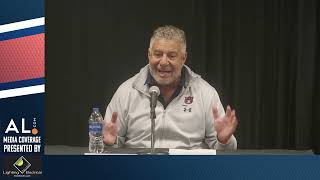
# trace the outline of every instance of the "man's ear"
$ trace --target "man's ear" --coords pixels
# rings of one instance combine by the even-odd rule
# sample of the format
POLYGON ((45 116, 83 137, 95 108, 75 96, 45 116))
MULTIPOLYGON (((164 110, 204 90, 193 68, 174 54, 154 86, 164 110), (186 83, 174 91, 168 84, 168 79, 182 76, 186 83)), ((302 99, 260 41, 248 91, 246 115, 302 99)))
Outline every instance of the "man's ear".
POLYGON ((183 64, 185 64, 187 57, 187 52, 185 52, 183 58, 183 64))
POLYGON ((150 60, 151 56, 151 50, 152 49, 148 48, 148 57, 150 60))

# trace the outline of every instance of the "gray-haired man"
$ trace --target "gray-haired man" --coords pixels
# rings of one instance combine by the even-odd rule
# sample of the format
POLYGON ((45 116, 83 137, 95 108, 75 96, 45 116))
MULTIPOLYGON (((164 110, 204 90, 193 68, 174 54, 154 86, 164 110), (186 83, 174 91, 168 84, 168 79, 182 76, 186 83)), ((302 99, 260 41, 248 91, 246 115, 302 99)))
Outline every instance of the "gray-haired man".
POLYGON ((172 26, 164 26, 156 29, 151 38, 148 52, 149 64, 142 68, 139 73, 125 82, 118 88, 106 110, 105 119, 106 122, 104 130, 104 143, 111 145, 117 144, 119 147, 138 148, 143 148, 150 147, 150 111, 149 100, 150 96, 148 92, 149 88, 155 85, 159 87, 160 93, 156 108, 155 145, 156 148, 181 148, 188 149, 203 148, 226 149, 237 149, 237 142, 233 134, 235 132, 238 122, 234 111, 228 105, 225 113, 216 90, 198 75, 193 72, 184 64, 187 58, 185 33, 179 28, 172 26))

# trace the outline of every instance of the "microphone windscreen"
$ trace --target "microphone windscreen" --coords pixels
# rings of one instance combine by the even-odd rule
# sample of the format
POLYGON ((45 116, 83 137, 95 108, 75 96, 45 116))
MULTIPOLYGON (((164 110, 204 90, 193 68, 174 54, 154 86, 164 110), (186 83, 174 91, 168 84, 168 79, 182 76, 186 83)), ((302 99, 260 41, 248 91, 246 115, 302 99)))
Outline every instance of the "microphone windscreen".
POLYGON ((156 96, 159 96, 160 92, 159 88, 156 86, 152 86, 151 88, 150 86, 149 93, 150 94, 154 92, 158 95, 156 96))

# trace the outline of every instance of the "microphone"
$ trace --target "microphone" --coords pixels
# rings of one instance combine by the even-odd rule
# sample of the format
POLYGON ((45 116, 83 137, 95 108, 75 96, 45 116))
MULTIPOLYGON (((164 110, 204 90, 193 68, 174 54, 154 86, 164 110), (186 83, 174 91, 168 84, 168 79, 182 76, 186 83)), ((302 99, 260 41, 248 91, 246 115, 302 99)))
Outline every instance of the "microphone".
POLYGON ((156 118, 155 109, 155 108, 157 104, 157 100, 160 93, 160 91, 158 87, 156 86, 152 86, 151 88, 150 86, 149 93, 151 98, 150 99, 150 106, 151 110, 150 113, 150 117, 151 119, 155 119, 156 118))
POLYGON ((155 119, 156 117, 155 108, 157 104, 157 100, 160 93, 160 91, 158 87, 157 86, 153 86, 149 88, 150 100, 150 110, 151 128, 151 152, 149 153, 154 154, 155 152, 154 146, 155 142, 155 119))

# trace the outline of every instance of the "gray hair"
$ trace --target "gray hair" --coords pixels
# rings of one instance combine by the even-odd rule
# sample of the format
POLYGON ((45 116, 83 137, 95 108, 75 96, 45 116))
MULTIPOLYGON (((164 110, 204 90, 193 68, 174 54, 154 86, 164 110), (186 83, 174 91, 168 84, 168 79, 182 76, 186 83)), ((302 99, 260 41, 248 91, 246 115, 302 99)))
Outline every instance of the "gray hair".
POLYGON ((182 51, 185 52, 186 52, 186 41, 185 32, 182 30, 174 26, 170 25, 164 25, 166 26, 159 27, 156 29, 155 29, 151 38, 149 48, 151 48, 153 44, 155 39, 159 39, 174 40, 179 40, 182 44, 182 51))

